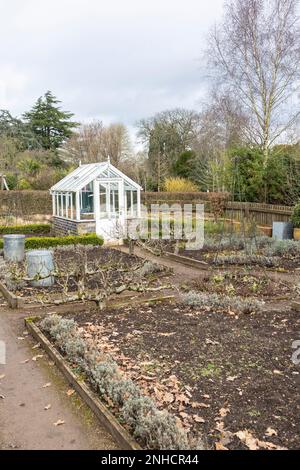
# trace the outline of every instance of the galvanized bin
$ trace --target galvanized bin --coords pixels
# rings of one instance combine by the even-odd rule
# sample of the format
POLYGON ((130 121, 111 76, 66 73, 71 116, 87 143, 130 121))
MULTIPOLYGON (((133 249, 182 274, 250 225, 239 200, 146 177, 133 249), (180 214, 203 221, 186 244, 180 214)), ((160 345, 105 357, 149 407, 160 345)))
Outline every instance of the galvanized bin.
POLYGON ((53 252, 48 250, 33 250, 27 252, 27 271, 28 277, 32 279, 30 282, 32 286, 37 287, 49 287, 53 285, 55 280, 53 275, 54 269, 53 256, 53 252))
POLYGON ((22 262, 25 257, 25 235, 19 234, 9 234, 3 236, 3 240, 4 258, 6 261, 17 262, 22 262))

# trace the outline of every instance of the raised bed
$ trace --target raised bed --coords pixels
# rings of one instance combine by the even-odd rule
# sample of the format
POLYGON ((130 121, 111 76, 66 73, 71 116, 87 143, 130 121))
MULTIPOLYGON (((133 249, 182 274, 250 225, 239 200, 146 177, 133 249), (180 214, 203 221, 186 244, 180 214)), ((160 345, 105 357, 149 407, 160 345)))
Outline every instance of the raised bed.
POLYGON ((0 291, 7 302, 9 307, 10 308, 14 309, 23 308, 25 303, 23 298, 20 297, 9 291, 5 285, 1 281, 0 284, 0 291))
POLYGON ((179 255, 174 253, 166 252, 166 256, 171 259, 184 265, 203 270, 204 269, 208 269, 209 266, 208 263, 201 260, 191 258, 191 257, 179 255))
POLYGON ((242 437, 249 434, 260 449, 298 448, 300 444, 297 428, 298 367, 291 362, 292 345, 299 326, 299 316, 297 312, 270 311, 249 315, 242 315, 229 309, 192 308, 182 304, 166 303, 158 306, 130 306, 112 310, 107 309, 99 316, 95 310, 86 309, 74 316, 71 311, 67 317, 75 319, 82 329, 82 335, 92 336, 113 358, 124 372, 150 395, 162 409, 167 409, 178 417, 182 425, 192 433, 206 436, 208 448, 249 449, 242 437))
MULTIPOLYGON (((93 301, 100 305, 109 299, 117 303, 130 293, 131 297, 147 299, 158 296, 173 295, 165 291, 165 287, 170 285, 169 277, 170 272, 151 263, 145 264, 144 260, 109 248, 92 247, 86 248, 79 247, 75 249, 59 249, 55 251, 55 284, 50 287, 32 287, 30 281, 26 279, 26 271, 25 266, 21 275, 18 271, 19 280, 16 281, 15 288, 9 290, 3 280, 2 290, 11 307, 16 308, 38 304, 52 304, 56 305, 73 302, 84 301, 93 301)), ((9 285, 14 284, 9 281, 9 285)))
POLYGON ((54 348, 50 342, 34 322, 32 319, 25 319, 25 324, 28 330, 55 363, 59 370, 61 371, 68 382, 80 396, 86 404, 93 412, 102 425, 114 438, 121 448, 123 450, 141 450, 141 448, 129 434, 123 426, 118 422, 114 416, 85 382, 81 379, 72 371, 67 362, 59 352, 54 348))

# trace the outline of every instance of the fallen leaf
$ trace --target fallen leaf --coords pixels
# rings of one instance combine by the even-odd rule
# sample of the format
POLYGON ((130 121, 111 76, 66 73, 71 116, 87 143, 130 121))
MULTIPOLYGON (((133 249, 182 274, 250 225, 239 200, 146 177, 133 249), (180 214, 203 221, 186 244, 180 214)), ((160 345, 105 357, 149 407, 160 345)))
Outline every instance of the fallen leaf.
POLYGON ((221 408, 219 411, 220 416, 222 417, 226 417, 227 415, 230 411, 230 409, 228 408, 221 408))
POLYGON ((205 419, 197 415, 193 415, 193 418, 195 422, 200 423, 205 423, 205 419))
POLYGON ((33 357, 32 360, 32 361, 36 361, 35 362, 39 359, 45 357, 42 355, 37 355, 33 357))
POLYGON ((179 413, 179 415, 184 419, 188 419, 189 417, 190 416, 186 413, 184 412, 179 413))
POLYGON ((280 450, 280 451, 284 450, 288 450, 288 449, 284 447, 278 446, 270 442, 266 442, 258 440, 257 442, 258 442, 259 447, 264 448, 262 449, 273 450, 280 450))
POLYGON ((40 347, 40 343, 38 343, 32 347, 33 350, 38 349, 40 347))
POLYGON ((181 394, 177 394, 176 397, 176 401, 179 402, 187 404, 189 404, 190 401, 188 397, 185 396, 187 395, 181 394))
POLYGON ((63 420, 59 420, 53 424, 55 425, 53 426, 60 426, 65 424, 65 421, 63 420))
POLYGON ((48 411, 47 410, 51 409, 51 404, 49 404, 45 406, 44 409, 44 410, 48 411))
POLYGON ((248 430, 243 430, 245 431, 239 431, 236 433, 234 434, 251 450, 256 450, 259 448, 257 440, 248 430))
POLYGON ((224 446, 221 442, 216 442, 215 445, 215 449, 218 451, 225 451, 229 450, 228 448, 224 446))
POLYGON ((233 381, 237 379, 239 377, 237 376, 228 376, 226 379, 226 381, 232 382, 233 381))
POLYGON ((42 388, 47 388, 51 386, 51 383, 47 383, 43 385, 42 388))
POLYGON ((266 431, 265 435, 269 437, 276 436, 278 435, 278 432, 272 428, 270 427, 268 427, 266 431))
POLYGON ((172 333, 158 333, 158 336, 168 337, 173 336, 177 333, 173 332, 170 332, 172 333))
POLYGON ((205 342, 207 343, 205 344, 212 345, 218 345, 221 344, 217 341, 210 340, 209 338, 206 338, 205 342))
POLYGON ((168 392, 166 393, 165 393, 163 397, 163 401, 167 403, 173 403, 175 398, 174 399, 174 395, 172 393, 168 392))
POLYGON ((67 392, 67 396, 70 396, 68 397, 72 396, 75 392, 75 390, 73 389, 69 389, 67 392))
POLYGON ((203 408, 210 408, 210 404, 202 403, 198 403, 198 407, 203 408))

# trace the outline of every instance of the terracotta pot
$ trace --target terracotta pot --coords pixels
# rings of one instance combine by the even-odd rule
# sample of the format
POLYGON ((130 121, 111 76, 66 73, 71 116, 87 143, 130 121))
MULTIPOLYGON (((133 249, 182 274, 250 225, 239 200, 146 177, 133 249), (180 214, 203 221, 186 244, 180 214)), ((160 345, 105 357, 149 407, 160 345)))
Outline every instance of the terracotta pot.
POLYGON ((300 240, 300 228, 294 228, 293 234, 294 240, 300 240))

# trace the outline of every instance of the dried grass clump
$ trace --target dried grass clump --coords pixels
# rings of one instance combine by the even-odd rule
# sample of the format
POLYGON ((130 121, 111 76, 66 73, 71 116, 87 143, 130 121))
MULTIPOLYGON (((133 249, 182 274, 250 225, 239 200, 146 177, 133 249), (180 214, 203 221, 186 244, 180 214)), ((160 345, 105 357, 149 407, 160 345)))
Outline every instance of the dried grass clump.
POLYGON ((213 293, 198 293, 194 291, 190 291, 181 295, 181 300, 184 305, 195 307, 206 307, 214 309, 227 309, 245 314, 256 313, 262 310, 264 303, 253 298, 229 297, 229 296, 213 293))
POLYGON ((189 442, 186 431, 178 428, 175 417, 167 412, 159 410, 153 400, 148 397, 143 396, 141 391, 132 380, 125 378, 118 368, 117 364, 109 357, 105 356, 87 344, 81 337, 76 323, 72 320, 62 318, 57 315, 52 315, 47 317, 40 322, 41 329, 50 335, 58 347, 65 353, 66 357, 79 367, 86 375, 101 397, 110 400, 118 410, 121 420, 126 422, 132 433, 141 443, 145 448, 163 450, 181 450, 194 448, 189 442))

